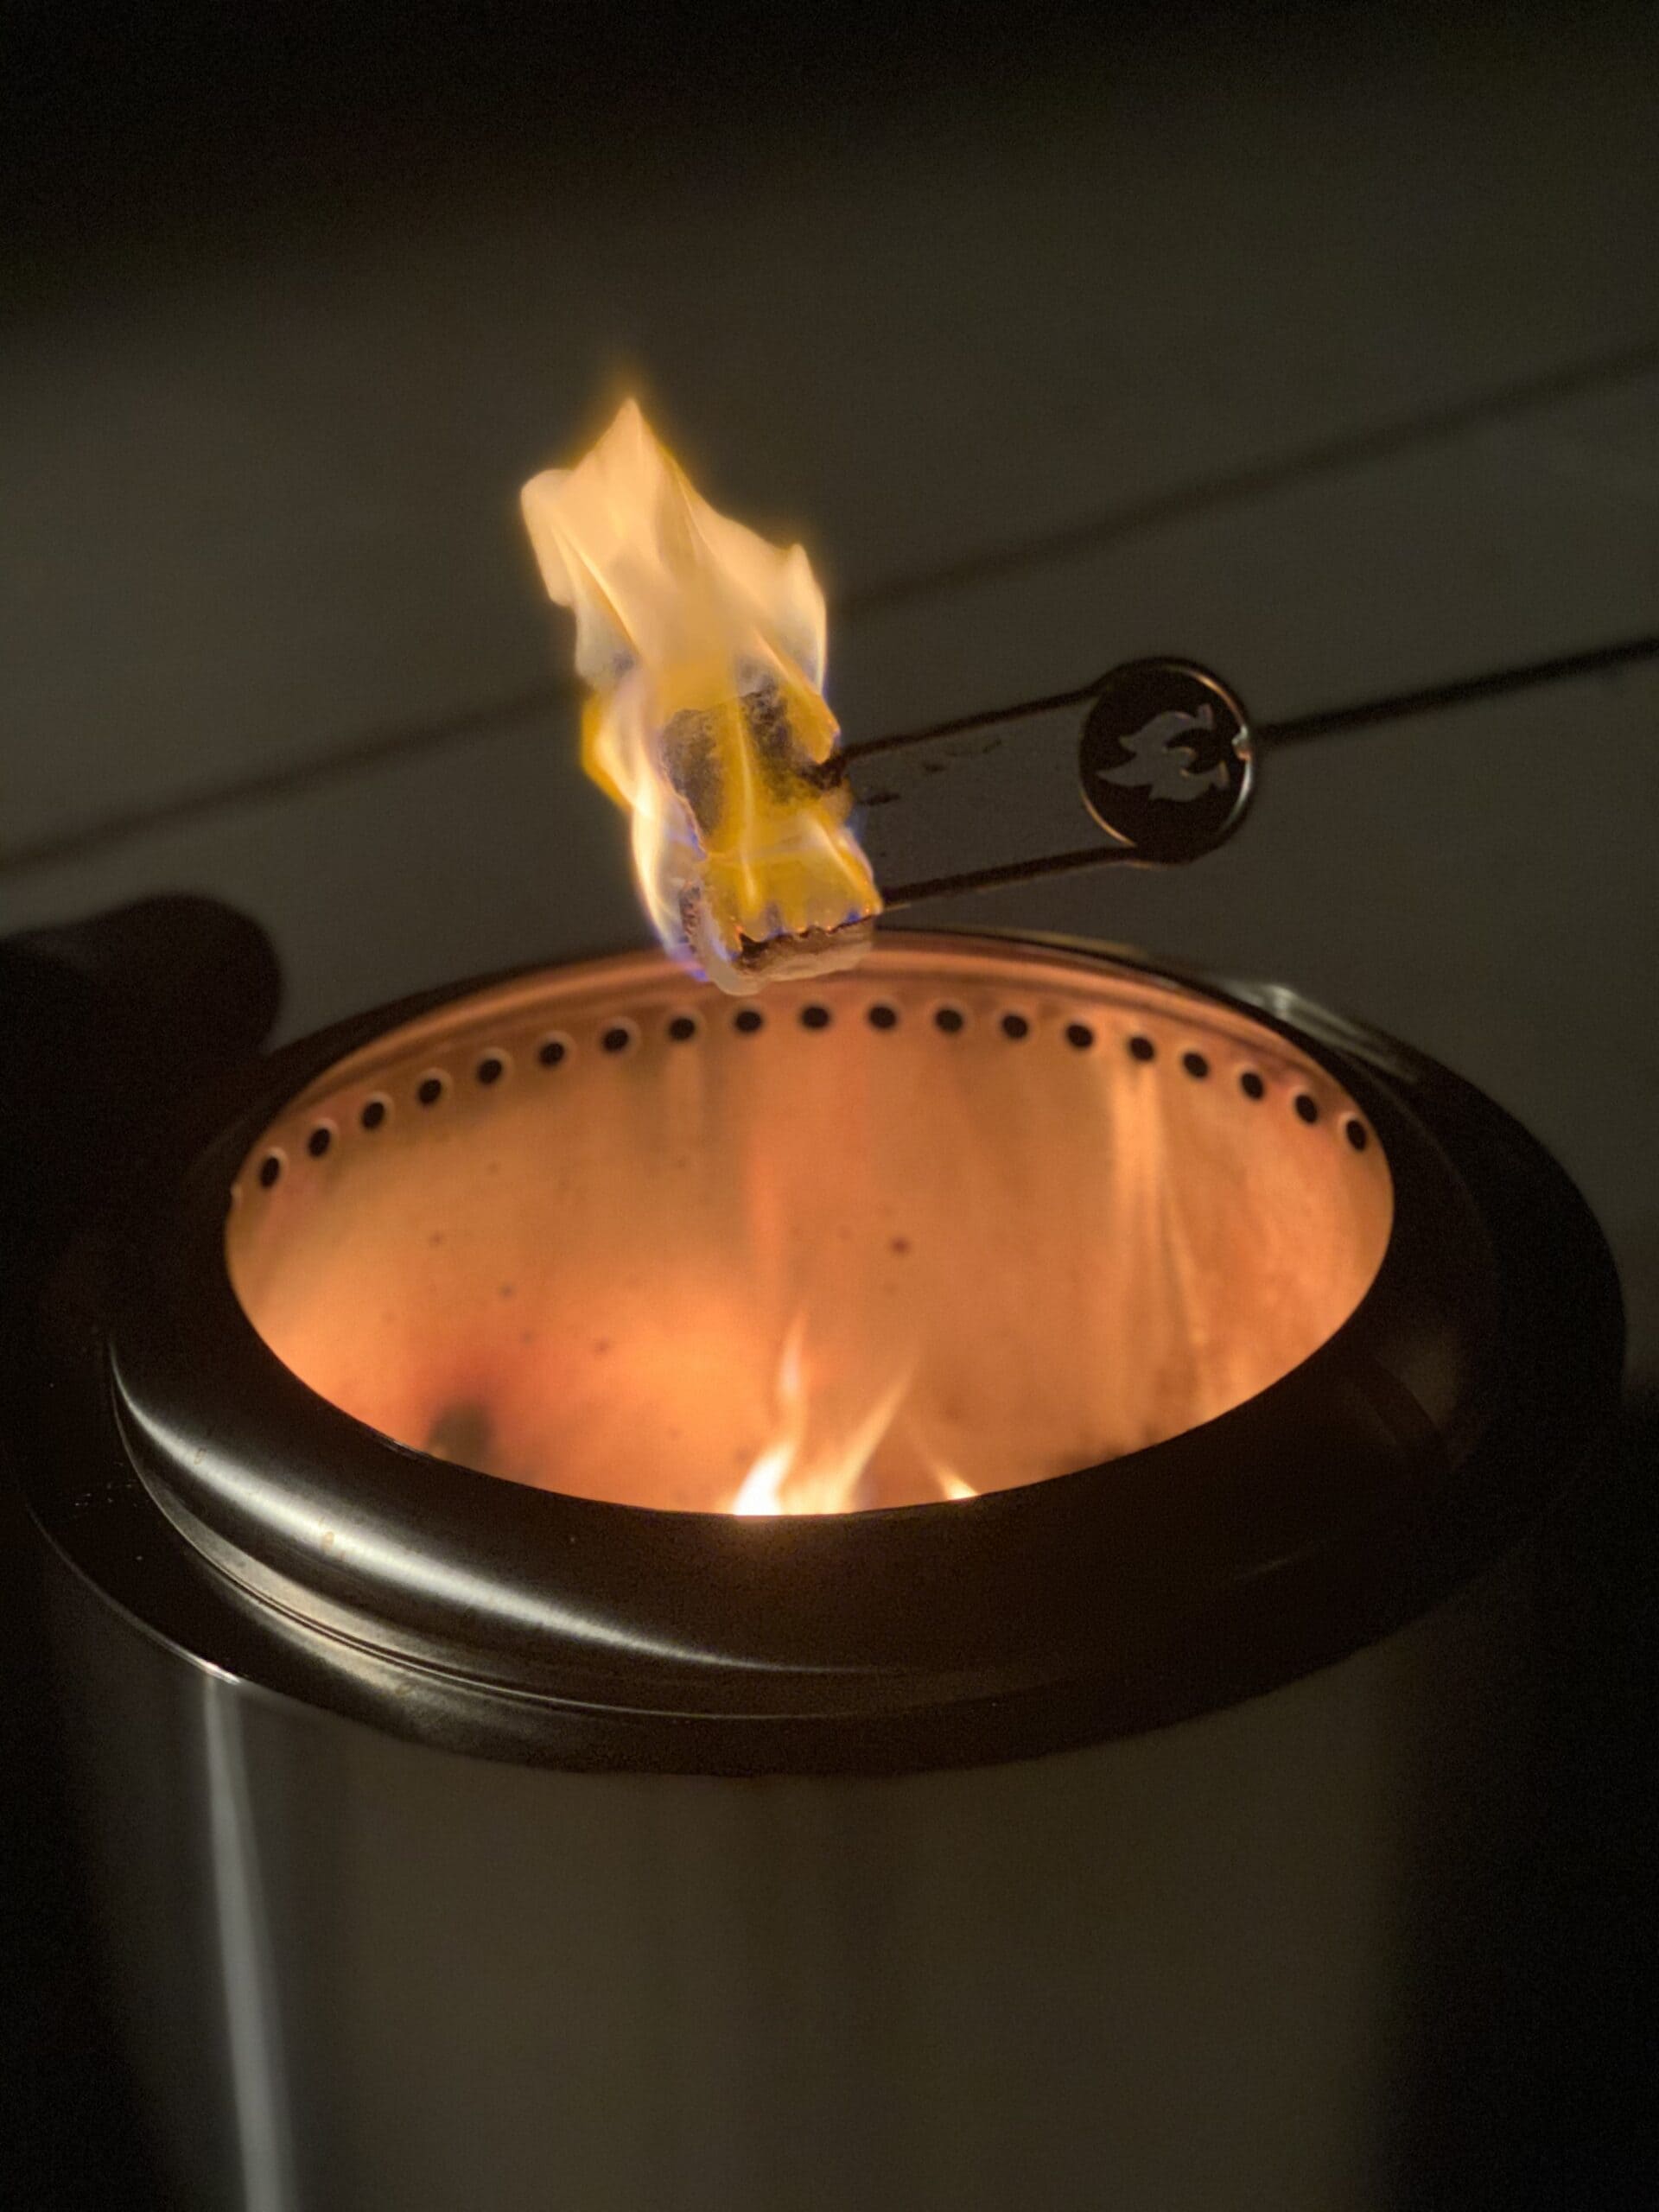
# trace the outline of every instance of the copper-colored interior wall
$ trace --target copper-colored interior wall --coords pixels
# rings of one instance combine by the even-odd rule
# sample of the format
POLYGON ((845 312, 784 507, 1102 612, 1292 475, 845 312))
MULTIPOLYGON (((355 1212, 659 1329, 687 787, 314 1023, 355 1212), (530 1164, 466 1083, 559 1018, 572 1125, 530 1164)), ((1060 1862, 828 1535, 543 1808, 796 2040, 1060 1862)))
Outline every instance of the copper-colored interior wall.
POLYGON ((227 1230, 228 1264, 245 1310, 273 1351, 321 1395, 391 1437, 516 1481, 636 1504, 724 1510, 755 1460, 792 1417, 830 1450, 884 1397, 894 1408, 854 1502, 897 1504, 1039 1479, 1168 1437, 1260 1391, 1325 1341, 1364 1295, 1388 1243, 1393 1196, 1381 1147, 1338 1085, 1268 1029, 1198 995, 1054 951, 899 936, 855 975, 766 995, 760 1027, 652 955, 551 973, 444 1009, 331 1069, 263 1137, 245 1163, 227 1230))

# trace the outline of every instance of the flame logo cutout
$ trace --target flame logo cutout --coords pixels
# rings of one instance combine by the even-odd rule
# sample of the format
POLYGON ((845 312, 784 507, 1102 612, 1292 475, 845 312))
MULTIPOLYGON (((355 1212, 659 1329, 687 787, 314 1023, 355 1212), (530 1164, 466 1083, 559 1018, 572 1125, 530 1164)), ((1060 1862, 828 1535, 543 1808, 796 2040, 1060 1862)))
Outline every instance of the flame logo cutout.
POLYGON ((1229 787, 1226 764, 1218 762, 1202 773, 1194 767, 1198 748, 1179 741, 1185 733, 1197 731, 1212 739, 1216 724, 1212 709, 1207 702, 1192 713, 1173 709, 1160 712, 1137 730, 1122 737, 1122 747, 1130 757, 1117 768, 1095 770, 1098 780, 1124 788, 1143 790, 1155 801, 1188 803, 1206 791, 1229 787))

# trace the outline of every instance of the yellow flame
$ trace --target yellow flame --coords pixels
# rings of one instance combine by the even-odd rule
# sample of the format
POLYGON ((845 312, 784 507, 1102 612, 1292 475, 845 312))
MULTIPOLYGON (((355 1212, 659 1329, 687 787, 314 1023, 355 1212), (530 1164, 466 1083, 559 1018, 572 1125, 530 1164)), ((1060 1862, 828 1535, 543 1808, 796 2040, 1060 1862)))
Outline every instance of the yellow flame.
MULTIPOLYGON (((841 1378, 812 1378, 808 1374, 807 1319, 803 1313, 789 1328, 780 1359, 776 1386, 777 1429, 741 1482, 728 1510, 740 1516, 839 1513, 877 1502, 865 1492, 873 1459, 893 1427, 912 1381, 912 1363, 906 1363, 876 1385, 865 1370, 848 1370, 841 1378)), ((958 1473, 939 1461, 929 1463, 940 1500, 962 1500, 978 1494, 958 1473)))
POLYGON ((863 949, 881 901, 868 862, 848 824, 850 795, 819 774, 840 734, 823 696, 826 623, 823 596, 802 546, 779 549, 709 506, 652 433, 632 399, 576 467, 540 474, 523 489, 524 516, 550 596, 575 611, 576 670, 591 689, 582 722, 584 768, 632 817, 634 865, 643 899, 660 939, 728 991, 753 991, 766 976, 849 964, 863 949))
POLYGON ((957 1472, 947 1465, 936 1464, 934 1471, 940 1486, 942 1500, 957 1502, 976 1497, 979 1493, 957 1472))

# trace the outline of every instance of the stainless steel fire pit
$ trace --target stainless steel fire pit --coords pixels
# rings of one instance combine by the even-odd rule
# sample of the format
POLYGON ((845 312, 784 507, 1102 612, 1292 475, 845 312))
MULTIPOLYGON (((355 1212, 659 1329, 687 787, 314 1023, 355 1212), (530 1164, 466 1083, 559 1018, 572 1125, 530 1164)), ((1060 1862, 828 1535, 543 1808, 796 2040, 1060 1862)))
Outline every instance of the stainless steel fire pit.
POLYGON ((181 2202, 198 2205, 605 2208, 1367 2206, 1411 2201, 1390 2134, 1413 2096, 1421 2023, 1485 1864, 1470 1822, 1434 1814, 1448 1787, 1516 1821, 1516 1684, 1545 1661, 1527 1601, 1548 1510, 1597 1459, 1615 1408, 1621 1342, 1618 1291, 1596 1228, 1558 1169, 1489 1102, 1415 1055, 1276 992, 1226 989, 1077 945, 899 934, 858 970, 733 1007, 652 955, 536 974, 368 1019, 280 1055, 192 1171, 67 1280, 29 1479, 56 1554, 64 1665, 121 1990, 181 2202), (791 1449, 846 1460, 837 1511, 732 1510, 789 1425, 791 1449), (887 1414, 805 1434, 849 1373, 887 1414))

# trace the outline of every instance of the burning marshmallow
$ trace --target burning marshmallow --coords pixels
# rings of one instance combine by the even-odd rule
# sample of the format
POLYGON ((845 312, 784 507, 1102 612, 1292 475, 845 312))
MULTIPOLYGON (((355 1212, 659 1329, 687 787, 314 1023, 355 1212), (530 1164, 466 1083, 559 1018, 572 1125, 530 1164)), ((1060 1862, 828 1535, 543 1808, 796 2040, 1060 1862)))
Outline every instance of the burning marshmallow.
POLYGON ((823 773, 840 733, 822 695, 826 626, 823 599, 803 548, 779 549, 706 505, 630 401, 576 467, 542 473, 523 489, 524 516, 550 596, 575 612, 576 668, 591 690, 582 722, 583 768, 631 816, 636 876, 659 938, 729 993, 753 993, 766 980, 852 965, 868 946, 881 897, 848 821, 850 794, 823 773))

